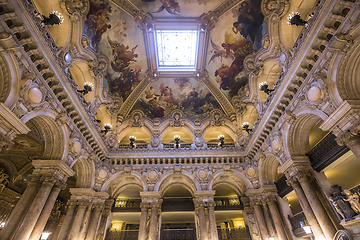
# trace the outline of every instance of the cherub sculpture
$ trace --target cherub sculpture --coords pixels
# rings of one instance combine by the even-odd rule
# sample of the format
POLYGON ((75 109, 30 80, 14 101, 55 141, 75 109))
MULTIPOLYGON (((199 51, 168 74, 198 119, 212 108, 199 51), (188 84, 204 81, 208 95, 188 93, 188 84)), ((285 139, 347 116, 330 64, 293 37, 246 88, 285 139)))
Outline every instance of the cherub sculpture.
POLYGON ((346 201, 350 203, 352 209, 358 214, 360 213, 360 208, 359 197, 355 192, 354 194, 349 190, 346 189, 343 191, 344 193, 347 197, 347 198, 343 200, 346 201))

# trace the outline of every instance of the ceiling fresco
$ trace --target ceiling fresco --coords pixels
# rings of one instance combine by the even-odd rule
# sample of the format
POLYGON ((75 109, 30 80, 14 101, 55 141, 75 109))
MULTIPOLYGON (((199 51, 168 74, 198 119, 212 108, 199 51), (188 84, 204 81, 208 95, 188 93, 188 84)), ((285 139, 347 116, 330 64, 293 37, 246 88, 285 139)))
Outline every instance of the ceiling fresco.
POLYGON ((193 78, 161 78, 156 81, 151 83, 141 95, 138 101, 134 107, 134 109, 142 110, 149 118, 162 118, 170 115, 172 111, 176 109, 181 110, 190 118, 202 118, 207 116, 211 111, 211 110, 220 108, 219 104, 203 83, 197 81, 193 78))
POLYGON ((199 17, 202 13, 206 13, 214 9, 224 1, 216 0, 152 0, 154 1, 148 0, 129 0, 134 3, 137 7, 145 12, 150 13, 154 17, 199 17))
MULTIPOLYGON (((90 10, 85 21, 85 32, 89 37, 93 49, 109 58, 109 64, 105 76, 104 85, 108 87, 111 96, 122 98, 123 102, 143 79, 148 68, 144 40, 143 31, 131 16, 114 4, 105 0, 90 0, 90 10)), ((261 47, 261 40, 266 32, 266 27, 260 5, 262 0, 242 1, 220 17, 210 32, 206 64, 205 68, 211 80, 222 92, 230 100, 245 88, 248 83, 249 73, 244 69, 243 62, 248 55, 258 51, 261 47)), ((148 118, 161 118, 169 116, 172 111, 176 109, 183 111, 188 118, 205 118, 212 109, 221 109, 220 105, 204 84, 188 77, 167 77, 151 82, 140 95, 131 111, 142 110, 148 118)), ((131 0, 135 6, 154 17, 164 17, 175 18, 181 21, 181 17, 196 17, 215 9, 221 2, 214 0, 131 0)))
POLYGON ((240 89, 245 87, 248 82, 248 77, 249 73, 244 69, 243 62, 246 57, 254 52, 258 51, 261 47, 261 40, 266 32, 266 26, 264 22, 264 16, 261 12, 260 6, 261 2, 260 0, 254 1, 243 1, 225 14, 220 18, 215 27, 210 33, 210 40, 208 52, 207 70, 211 79, 217 84, 222 92, 231 100, 233 96, 237 95, 240 89))
POLYGON ((147 64, 142 31, 132 17, 115 5, 106 1, 98 1, 90 0, 90 8, 85 25, 85 33, 89 36, 91 45, 94 49, 107 57, 110 62, 105 79, 105 85, 108 85, 110 91, 115 97, 118 96, 125 100, 134 88, 140 83, 147 68, 147 64))

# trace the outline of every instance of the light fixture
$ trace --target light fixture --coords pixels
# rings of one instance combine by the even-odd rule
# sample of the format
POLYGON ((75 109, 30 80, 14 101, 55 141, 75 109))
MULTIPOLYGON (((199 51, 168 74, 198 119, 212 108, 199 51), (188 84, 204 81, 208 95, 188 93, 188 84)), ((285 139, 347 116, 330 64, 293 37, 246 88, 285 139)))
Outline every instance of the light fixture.
POLYGON ((225 139, 224 135, 220 134, 218 137, 219 141, 220 141, 219 145, 220 147, 224 147, 224 139, 225 139))
POLYGON ((260 91, 262 91, 269 95, 273 90, 274 92, 274 89, 269 89, 268 83, 266 82, 261 82, 259 85, 260 91))
POLYGON ((200 30, 203 32, 205 32, 206 28, 206 25, 205 24, 201 24, 200 26, 200 30))
POLYGON ((293 13, 289 14, 288 21, 287 23, 290 25, 303 26, 305 26, 307 23, 308 22, 302 19, 301 18, 300 13, 296 12, 291 12, 293 13))
POLYGON ((0 229, 4 228, 5 226, 5 222, 1 222, 0 225, 0 229))
POLYGON ((62 14, 57 11, 53 11, 49 13, 49 17, 42 15, 43 19, 41 22, 42 23, 46 25, 60 25, 64 20, 62 14))
POLYGON ((108 124, 104 124, 104 130, 101 130, 101 133, 104 133, 105 136, 110 130, 112 126, 111 124, 107 123, 108 124))
POLYGON ((269 240, 274 240, 274 237, 273 236, 269 236, 268 239, 269 240))
POLYGON ((249 133, 253 130, 249 128, 250 126, 248 122, 244 122, 242 125, 242 128, 249 134, 251 134, 249 133))
POLYGON ((131 149, 136 147, 136 144, 133 143, 136 141, 136 137, 132 135, 130 136, 129 137, 130 143, 130 147, 131 149))
POLYGON ((148 25, 147 23, 147 29, 148 31, 152 31, 153 29, 153 25, 149 23, 148 25))
POLYGON ((300 226, 302 227, 306 234, 311 234, 312 232, 310 225, 307 224, 307 220, 306 222, 304 221, 300 221, 300 226))
POLYGON ((175 148, 177 148, 178 150, 179 147, 180 135, 176 135, 174 136, 175 144, 175 148))
POLYGON ((86 95, 87 93, 92 91, 93 89, 93 84, 89 82, 86 82, 84 85, 84 89, 82 90, 78 90, 76 91, 82 94, 82 95, 86 95))
POLYGON ((49 236, 51 233, 52 232, 45 231, 43 232, 42 232, 41 236, 41 240, 46 240, 49 236))

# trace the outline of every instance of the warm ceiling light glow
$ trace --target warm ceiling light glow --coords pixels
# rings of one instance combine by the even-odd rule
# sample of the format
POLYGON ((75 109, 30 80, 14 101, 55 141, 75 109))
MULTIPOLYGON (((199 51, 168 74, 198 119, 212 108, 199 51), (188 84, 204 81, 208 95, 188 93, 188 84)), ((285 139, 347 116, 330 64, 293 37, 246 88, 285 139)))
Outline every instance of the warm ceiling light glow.
POLYGON ((51 233, 52 232, 43 231, 45 232, 42 232, 41 236, 41 240, 46 240, 49 236, 51 233))

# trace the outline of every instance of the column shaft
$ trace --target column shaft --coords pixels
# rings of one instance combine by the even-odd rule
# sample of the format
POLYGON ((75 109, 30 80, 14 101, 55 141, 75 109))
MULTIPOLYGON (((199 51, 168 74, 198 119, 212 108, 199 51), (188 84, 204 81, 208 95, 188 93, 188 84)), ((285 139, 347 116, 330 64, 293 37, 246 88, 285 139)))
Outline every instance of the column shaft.
POLYGON ((144 205, 141 209, 141 213, 140 224, 139 229, 138 240, 146 240, 146 227, 147 217, 148 207, 144 207, 144 205))
POLYGON ((69 235, 68 240, 74 240, 78 239, 78 238, 80 234, 80 227, 83 220, 86 208, 86 205, 78 205, 77 210, 77 212, 74 219, 72 227, 71 227, 69 235))
POLYGON ((200 240, 206 240, 208 235, 207 230, 207 228, 205 216, 205 211, 204 206, 200 206, 198 207, 199 211, 199 220, 200 236, 200 240))
POLYGON ((90 220, 90 217, 92 209, 92 204, 90 204, 90 206, 89 204, 83 220, 82 224, 80 228, 79 240, 84 240, 86 236, 86 232, 87 233, 90 220))
POLYGON ((255 204, 254 207, 254 209, 257 221, 259 225, 261 235, 263 240, 268 240, 269 236, 269 234, 267 230, 266 221, 265 223, 264 215, 262 211, 261 206, 257 204, 255 204))
POLYGON ((108 210, 104 210, 104 211, 101 217, 101 221, 99 226, 98 231, 96 238, 96 240, 104 240, 106 233, 107 222, 109 217, 110 212, 108 210))
POLYGON ((352 137, 350 140, 346 142, 346 146, 350 149, 357 158, 359 161, 360 159, 360 137, 358 136, 354 136, 356 137, 352 137))
POLYGON ((311 185, 311 184, 307 176, 304 176, 299 179, 299 182, 306 196, 320 226, 326 238, 329 240, 333 239, 334 236, 336 232, 336 230, 329 217, 327 213, 311 185))
POLYGON ((28 240, 31 234, 45 204, 47 200, 52 188, 54 184, 54 183, 46 181, 44 181, 41 186, 30 207, 28 211, 23 220, 23 221, 15 235, 14 240, 28 240))
POLYGON ((40 239, 41 235, 50 216, 52 210, 54 206, 56 200, 61 189, 59 187, 55 186, 52 190, 48 198, 42 211, 34 228, 30 236, 30 240, 36 240, 40 239))
POLYGON ((60 232, 57 240, 65 240, 68 234, 69 228, 70 230, 70 225, 72 221, 75 208, 76 207, 75 202, 71 202, 71 203, 68 207, 66 215, 63 221, 62 226, 60 230, 60 232))
POLYGON ((209 211, 209 222, 210 234, 210 238, 214 240, 218 240, 218 234, 217 230, 216 219, 214 210, 214 206, 210 206, 208 207, 209 211))
POLYGON ((271 213, 274 223, 275 227, 279 240, 287 240, 287 236, 285 232, 284 225, 276 204, 277 203, 272 200, 271 199, 268 203, 269 209, 271 213))
POLYGON ((308 201, 302 189, 301 190, 300 184, 296 181, 292 183, 292 186, 298 198, 300 204, 304 212, 305 216, 309 223, 311 227, 312 231, 314 235, 317 240, 323 240, 325 239, 325 235, 324 235, 318 222, 317 221, 308 201))
POLYGON ((269 235, 275 238, 276 240, 276 233, 274 228, 272 222, 271 216, 270 216, 268 207, 265 201, 264 203, 263 201, 262 205, 265 218, 265 220, 267 227, 269 235))
POLYGON ((85 239, 88 240, 94 240, 99 226, 101 215, 102 207, 98 206, 97 205, 94 209, 92 214, 91 215, 91 219, 89 225, 88 231, 85 239))
POLYGON ((11 213, 5 226, 1 232, 3 239, 12 239, 21 223, 31 204, 35 197, 39 187, 39 184, 36 182, 30 182, 22 195, 20 199, 11 213))
POLYGON ((155 205, 153 205, 151 209, 150 230, 149 228, 149 240, 155 240, 157 239, 158 231, 158 207, 155 205))

